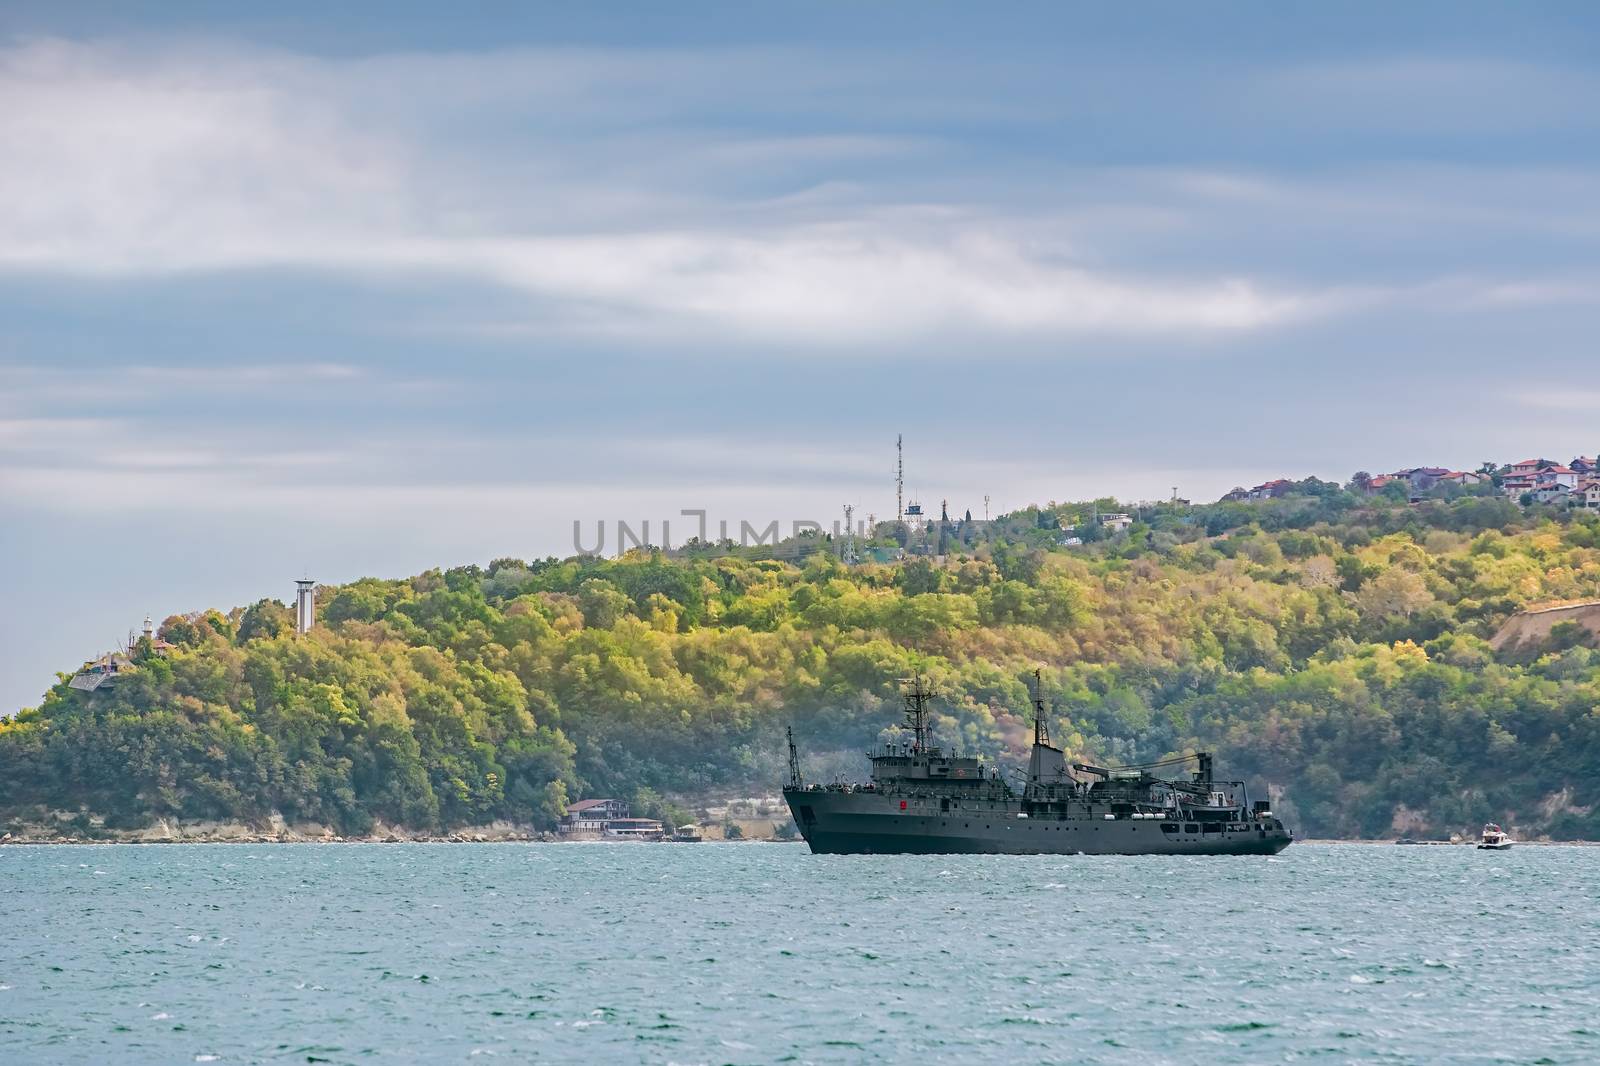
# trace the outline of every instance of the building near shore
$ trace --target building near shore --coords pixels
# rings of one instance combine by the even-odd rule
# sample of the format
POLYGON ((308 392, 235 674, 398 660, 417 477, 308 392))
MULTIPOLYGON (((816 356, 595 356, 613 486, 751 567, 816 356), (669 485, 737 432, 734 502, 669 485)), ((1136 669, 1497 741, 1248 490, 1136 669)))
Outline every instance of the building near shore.
POLYGON ((666 827, 659 820, 632 817, 627 803, 617 799, 599 798, 579 801, 569 806, 558 826, 558 834, 569 839, 652 840, 664 839, 667 834, 666 827))
POLYGON ((562 835, 589 834, 599 835, 604 832, 608 822, 629 819, 630 813, 627 803, 621 800, 605 798, 582 800, 569 806, 557 829, 562 835))

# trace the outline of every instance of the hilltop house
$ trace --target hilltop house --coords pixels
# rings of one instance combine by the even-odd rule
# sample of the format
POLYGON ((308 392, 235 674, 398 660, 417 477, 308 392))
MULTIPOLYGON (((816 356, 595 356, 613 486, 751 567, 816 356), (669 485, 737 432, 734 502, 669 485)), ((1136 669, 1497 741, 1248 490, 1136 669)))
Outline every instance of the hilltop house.
POLYGON ((69 688, 80 691, 93 692, 102 686, 114 682, 119 675, 135 669, 131 659, 126 653, 115 651, 107 653, 96 660, 85 662, 69 681, 69 688))
POLYGON ((1581 482, 1568 497, 1569 506, 1583 509, 1593 512, 1600 511, 1600 478, 1590 478, 1581 482))
POLYGON ((1526 492, 1532 492, 1541 479, 1543 472, 1560 465, 1550 459, 1527 459, 1511 465, 1502 472, 1502 491, 1508 496, 1517 497, 1526 492))
POLYGON ((143 639, 149 643, 150 650, 155 654, 165 657, 169 655, 177 646, 157 636, 157 632, 152 617, 147 615, 144 621, 141 633, 143 639))
POLYGON ((1438 467, 1418 467, 1399 470, 1387 476, 1392 479, 1402 479, 1408 482, 1413 493, 1424 493, 1440 480, 1452 472, 1446 468, 1438 467))
MULTIPOLYGON (((1592 480, 1600 485, 1600 459, 1579 455, 1565 465, 1547 458, 1531 458, 1507 465, 1497 474, 1502 493, 1514 500, 1527 496, 1540 503, 1561 502, 1571 496, 1571 506, 1589 506, 1580 500, 1587 499, 1584 483, 1592 480)), ((1351 489, 1373 497, 1397 482, 1405 486, 1407 497, 1414 503, 1421 500, 1433 489, 1441 485, 1468 488, 1492 483, 1496 476, 1481 470, 1465 471, 1436 466, 1418 466, 1376 476, 1358 475, 1351 489)), ((1268 481, 1249 489, 1238 486, 1221 497, 1221 502, 1267 500, 1287 495, 1296 490, 1297 482, 1281 478, 1268 481)))
POLYGON ((1502 479, 1502 492, 1507 496, 1514 498, 1533 490, 1538 481, 1537 474, 1518 474, 1505 474, 1502 479))
POLYGON ((1249 490, 1248 498, 1252 500, 1261 500, 1281 497, 1293 490, 1295 483, 1287 479, 1279 478, 1264 483, 1249 490))
POLYGON ((1442 467, 1427 466, 1402 469, 1388 474, 1368 478, 1363 488, 1368 495, 1375 495, 1383 491, 1385 487, 1396 482, 1405 482, 1408 498, 1414 502, 1421 499, 1428 491, 1441 484, 1450 485, 1463 488, 1480 484, 1488 480, 1488 476, 1479 472, 1453 470, 1442 467))
POLYGON ((1502 490, 1504 494, 1515 499, 1530 493, 1537 502, 1551 502, 1575 489, 1579 480, 1579 474, 1570 467, 1541 460, 1542 465, 1529 470, 1524 464, 1518 464, 1502 477, 1502 490))
POLYGON ((1568 486, 1552 481, 1541 481, 1531 490, 1530 495, 1535 503, 1567 503, 1571 494, 1571 490, 1568 486))
MULTIPOLYGON (((79 691, 92 692, 115 681, 119 676, 136 670, 137 666, 130 653, 138 648, 130 634, 128 649, 108 652, 94 660, 85 662, 69 681, 68 687, 79 691)), ((167 657, 176 646, 157 636, 153 619, 147 614, 140 633, 151 654, 167 657)))

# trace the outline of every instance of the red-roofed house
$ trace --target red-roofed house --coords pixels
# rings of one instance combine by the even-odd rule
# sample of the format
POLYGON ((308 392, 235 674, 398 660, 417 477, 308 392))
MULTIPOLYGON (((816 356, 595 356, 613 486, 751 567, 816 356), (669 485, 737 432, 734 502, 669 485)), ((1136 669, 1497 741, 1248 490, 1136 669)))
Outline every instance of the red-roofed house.
POLYGON ((1546 459, 1526 459, 1507 468, 1502 477, 1502 490, 1507 496, 1515 497, 1534 490, 1543 477, 1545 471, 1558 466, 1554 461, 1546 459))
POLYGON ((1511 497, 1517 497, 1526 492, 1532 491, 1538 479, 1534 476, 1508 475, 1502 479, 1502 491, 1504 495, 1511 497))
POLYGON ((1569 489, 1575 488, 1579 479, 1578 473, 1569 467, 1563 466, 1553 466, 1540 472, 1539 478, 1540 482, 1551 482, 1569 489))
POLYGON ((1248 497, 1253 500, 1261 500, 1280 497, 1288 494, 1294 487, 1294 482, 1281 478, 1266 482, 1251 489, 1248 497))

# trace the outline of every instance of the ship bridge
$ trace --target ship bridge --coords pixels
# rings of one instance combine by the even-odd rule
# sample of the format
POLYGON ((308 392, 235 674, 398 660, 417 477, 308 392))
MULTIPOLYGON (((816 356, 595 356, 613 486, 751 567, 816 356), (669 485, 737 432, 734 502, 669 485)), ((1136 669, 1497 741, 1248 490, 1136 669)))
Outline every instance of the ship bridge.
POLYGON ((872 779, 875 784, 886 784, 890 782, 921 781, 962 783, 966 782, 977 783, 986 779, 982 761, 974 757, 945 756, 938 747, 924 751, 888 748, 869 755, 872 765, 872 779))

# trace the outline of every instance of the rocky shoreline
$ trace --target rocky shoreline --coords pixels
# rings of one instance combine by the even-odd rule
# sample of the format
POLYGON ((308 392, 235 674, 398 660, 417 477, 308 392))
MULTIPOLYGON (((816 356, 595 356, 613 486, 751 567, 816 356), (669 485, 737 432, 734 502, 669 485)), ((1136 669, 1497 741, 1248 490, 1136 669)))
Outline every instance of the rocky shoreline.
POLYGON ((463 843, 556 841, 557 835, 526 825, 501 821, 443 832, 412 830, 404 827, 379 825, 365 835, 342 835, 329 826, 313 823, 290 824, 278 817, 263 825, 206 821, 182 822, 175 819, 158 819, 152 826, 136 829, 115 829, 97 825, 85 827, 64 821, 15 825, 0 836, 0 845, 88 844, 241 843, 463 843))

